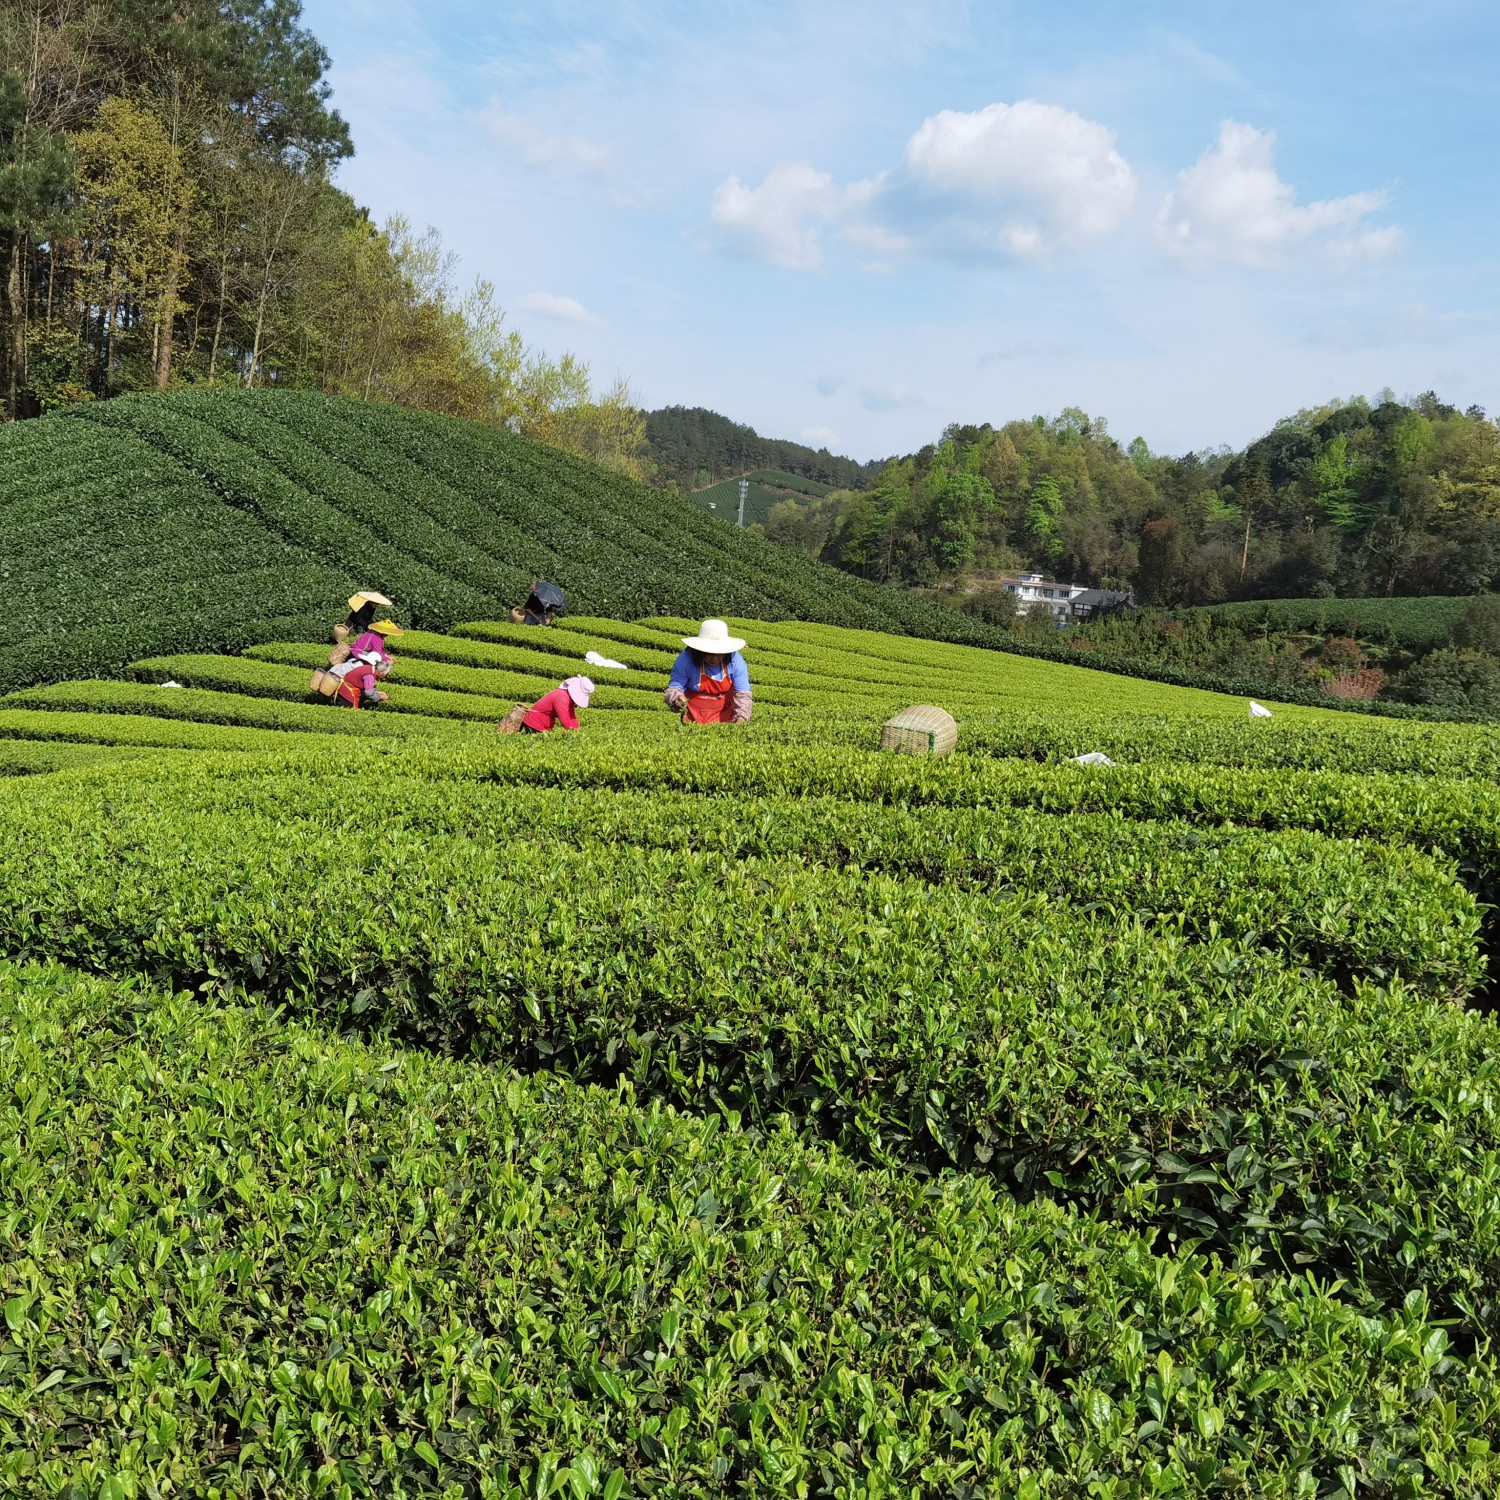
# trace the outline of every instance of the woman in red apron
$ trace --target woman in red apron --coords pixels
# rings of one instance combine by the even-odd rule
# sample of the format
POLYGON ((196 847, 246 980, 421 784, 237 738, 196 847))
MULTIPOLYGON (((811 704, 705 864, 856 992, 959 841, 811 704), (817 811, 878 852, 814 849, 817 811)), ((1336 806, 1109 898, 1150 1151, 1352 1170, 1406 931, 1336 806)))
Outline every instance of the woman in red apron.
POLYGON ((683 638, 685 648, 674 664, 665 697, 668 706, 682 713, 683 723, 736 723, 750 720, 753 705, 748 670, 740 653, 746 642, 729 634, 725 621, 704 620, 698 636, 683 638))

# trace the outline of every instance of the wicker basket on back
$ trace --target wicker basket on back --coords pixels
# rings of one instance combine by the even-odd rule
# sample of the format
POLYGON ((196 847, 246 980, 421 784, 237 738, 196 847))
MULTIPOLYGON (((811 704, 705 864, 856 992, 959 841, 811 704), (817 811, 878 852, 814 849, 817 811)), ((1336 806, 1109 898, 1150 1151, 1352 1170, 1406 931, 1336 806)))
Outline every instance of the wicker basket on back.
POLYGON ((881 749, 916 755, 945 755, 955 747, 957 736, 957 725, 954 719, 942 709, 931 705, 917 705, 905 709, 887 721, 882 728, 881 749))

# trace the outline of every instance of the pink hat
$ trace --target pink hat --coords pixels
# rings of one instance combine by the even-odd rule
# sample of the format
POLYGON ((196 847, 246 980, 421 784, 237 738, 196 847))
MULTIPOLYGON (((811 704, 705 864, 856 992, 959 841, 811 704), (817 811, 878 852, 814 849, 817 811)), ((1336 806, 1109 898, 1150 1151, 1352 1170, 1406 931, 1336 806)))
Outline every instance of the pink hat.
POLYGON ((561 686, 567 690, 571 701, 576 707, 587 707, 590 696, 595 689, 595 685, 589 678, 582 676, 574 676, 563 681, 561 686))

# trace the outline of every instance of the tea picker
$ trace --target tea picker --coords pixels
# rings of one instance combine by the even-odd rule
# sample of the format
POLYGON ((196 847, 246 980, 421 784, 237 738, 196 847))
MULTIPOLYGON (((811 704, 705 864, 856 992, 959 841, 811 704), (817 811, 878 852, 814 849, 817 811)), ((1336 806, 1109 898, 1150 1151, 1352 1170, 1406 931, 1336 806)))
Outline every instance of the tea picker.
POLYGON ((513 624, 520 625, 551 626, 554 615, 565 611, 567 607, 567 597, 560 588, 549 582, 539 580, 533 583, 531 592, 524 606, 512 608, 510 617, 513 624))
POLYGON ((749 672, 741 654, 746 640, 731 636, 724 620, 704 620, 696 637, 682 638, 685 649, 675 660, 664 697, 668 706, 680 712, 684 723, 748 723, 753 707, 749 672))
POLYGON ((495 726, 500 733, 546 733, 557 727, 570 731, 580 727, 576 711, 587 708, 595 686, 588 677, 572 676, 528 708, 519 705, 495 726))
POLYGON ((353 637, 360 635, 368 628, 378 608, 392 609, 392 601, 382 594, 372 591, 363 591, 351 596, 348 602, 350 612, 344 621, 333 627, 333 638, 336 644, 342 645, 353 637))
MULTIPOLYGON (((372 620, 375 596, 357 596, 351 599, 351 621, 365 611, 365 627, 352 641, 345 637, 330 654, 328 668, 313 671, 309 689, 342 702, 355 709, 388 701, 388 696, 376 684, 390 675, 395 663, 387 649, 387 640, 403 633, 393 619, 372 620), (354 608, 356 599, 361 601, 359 609, 354 608)), ((347 622, 335 630, 346 629, 347 622)))

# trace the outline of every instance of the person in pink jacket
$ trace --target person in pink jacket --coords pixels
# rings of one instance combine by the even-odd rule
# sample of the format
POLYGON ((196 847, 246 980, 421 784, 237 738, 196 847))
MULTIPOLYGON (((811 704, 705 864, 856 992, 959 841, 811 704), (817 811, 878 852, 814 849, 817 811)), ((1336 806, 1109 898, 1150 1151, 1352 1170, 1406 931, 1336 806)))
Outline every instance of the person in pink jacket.
POLYGON ((566 731, 580 728, 576 710, 586 708, 595 685, 586 677, 576 676, 568 679, 533 705, 522 720, 521 731, 527 733, 545 733, 560 725, 566 731))

